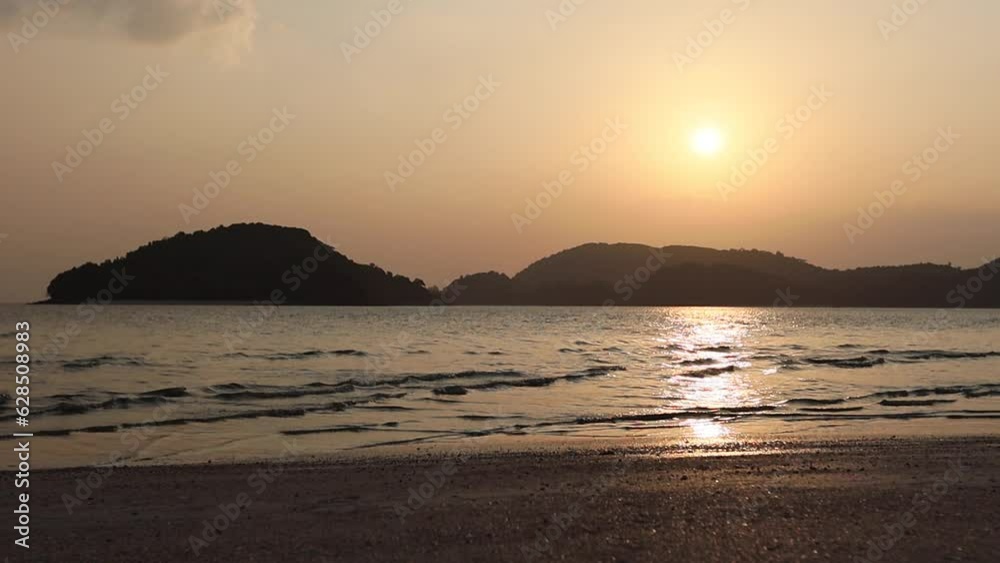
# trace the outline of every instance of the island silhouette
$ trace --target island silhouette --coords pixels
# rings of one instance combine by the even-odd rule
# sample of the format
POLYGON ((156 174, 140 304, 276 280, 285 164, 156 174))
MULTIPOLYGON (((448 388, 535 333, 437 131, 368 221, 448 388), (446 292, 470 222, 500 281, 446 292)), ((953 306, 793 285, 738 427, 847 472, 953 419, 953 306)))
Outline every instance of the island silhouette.
POLYGON ((782 306, 984 308, 1000 308, 1000 259, 974 269, 932 264, 872 267, 843 270, 822 268, 778 252, 739 249, 719 250, 690 246, 655 247, 641 244, 588 243, 538 260, 514 276, 492 271, 462 276, 444 288, 428 287, 421 279, 410 279, 375 266, 358 264, 303 229, 254 223, 229 225, 192 233, 183 233, 144 245, 121 257, 99 263, 86 263, 59 274, 47 285, 48 304, 77 304, 96 298, 120 303, 137 302, 238 303, 269 302, 280 305, 424 306, 428 305, 701 306, 782 306))

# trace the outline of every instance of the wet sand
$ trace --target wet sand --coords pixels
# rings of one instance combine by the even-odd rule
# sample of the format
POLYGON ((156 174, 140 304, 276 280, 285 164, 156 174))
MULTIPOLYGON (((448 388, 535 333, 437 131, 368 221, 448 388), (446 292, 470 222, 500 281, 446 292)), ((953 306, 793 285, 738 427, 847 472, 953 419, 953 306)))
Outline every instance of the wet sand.
MULTIPOLYGON (((4 549, 12 562, 237 562, 411 561, 446 562, 501 561, 726 561, 997 561, 1000 550, 1000 437, 815 441, 811 442, 749 442, 710 446, 599 445, 457 455, 440 452, 287 463, 116 468, 39 471, 31 476, 31 552, 4 549)), ((3 476, 3 509, 14 505, 11 472, 3 476)), ((12 530, 7 525, 5 543, 12 546, 12 530)))

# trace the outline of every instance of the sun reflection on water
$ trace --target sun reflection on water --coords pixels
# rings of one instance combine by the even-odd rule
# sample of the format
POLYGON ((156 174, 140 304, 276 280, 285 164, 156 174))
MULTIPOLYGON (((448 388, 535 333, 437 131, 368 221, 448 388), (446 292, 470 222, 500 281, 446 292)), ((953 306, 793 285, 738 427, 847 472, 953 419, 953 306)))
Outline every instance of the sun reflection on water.
POLYGON ((755 329, 766 323, 766 318, 756 318, 750 311, 750 317, 742 322, 734 321, 731 316, 727 319, 714 309, 692 309, 681 312, 683 318, 677 319, 678 311, 672 311, 672 318, 662 326, 658 342, 667 343, 673 354, 671 360, 661 364, 665 376, 662 381, 661 394, 666 409, 680 411, 705 410, 705 417, 685 418, 681 415, 681 425, 689 429, 693 438, 711 440, 729 438, 734 432, 733 427, 726 423, 739 417, 736 413, 718 413, 717 417, 711 416, 714 409, 744 409, 767 405, 775 393, 762 370, 754 371, 755 329))
POLYGON ((683 425, 688 427, 695 438, 708 440, 726 438, 732 433, 731 429, 720 422, 714 420, 700 419, 689 419, 682 422, 683 425))

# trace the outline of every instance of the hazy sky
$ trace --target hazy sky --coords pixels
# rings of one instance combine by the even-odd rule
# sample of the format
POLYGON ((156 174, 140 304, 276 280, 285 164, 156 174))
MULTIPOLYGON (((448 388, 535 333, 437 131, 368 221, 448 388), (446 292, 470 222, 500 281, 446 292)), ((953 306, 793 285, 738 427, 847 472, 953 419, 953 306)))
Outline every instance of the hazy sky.
POLYGON ((74 0, 50 16, 33 0, 0 0, 3 131, 0 144, 0 302, 42 298, 50 277, 72 265, 114 257, 153 239, 235 222, 258 221, 306 228, 357 260, 440 285, 463 273, 493 269, 512 273, 557 250, 592 241, 775 249, 831 267, 932 261, 974 266, 1000 253, 997 94, 1000 90, 1000 3, 990 0, 689 0, 400 0, 329 1, 225 0, 74 0), (228 165, 240 170, 206 207, 192 198, 228 165), (387 181, 386 172, 400 174, 400 160, 418 148, 418 139, 426 150, 405 182, 387 181), (897 192, 881 217, 859 223, 859 207, 883 207, 894 182, 897 192), (693 150, 691 138, 722 139, 718 152, 693 150), (732 169, 751 171, 741 188, 733 184, 732 169), (547 206, 539 215, 526 208, 528 198, 547 206), (81 146, 88 156, 67 155, 67 146, 81 146))

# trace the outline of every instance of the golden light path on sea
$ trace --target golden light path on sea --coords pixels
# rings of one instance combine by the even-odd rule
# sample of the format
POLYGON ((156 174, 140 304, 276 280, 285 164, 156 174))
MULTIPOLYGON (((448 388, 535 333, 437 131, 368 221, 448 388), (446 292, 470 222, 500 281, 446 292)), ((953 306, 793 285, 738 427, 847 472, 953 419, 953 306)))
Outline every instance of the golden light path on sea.
MULTIPOLYGON (((753 372, 751 359, 743 352, 744 344, 755 337, 756 330, 766 326, 766 318, 756 318, 755 311, 748 311, 749 317, 744 324, 720 320, 717 310, 702 309, 671 310, 670 315, 676 316, 665 324, 659 341, 675 346, 680 354, 687 354, 686 359, 695 362, 712 362, 710 366, 733 370, 702 377, 697 376, 675 375, 665 378, 662 396, 669 402, 668 409, 719 408, 764 404, 769 393, 766 379, 753 372), (684 317, 677 320, 676 315, 684 317)), ((736 430, 718 418, 685 418, 680 424, 687 428, 693 438, 704 440, 728 439, 736 430)))

